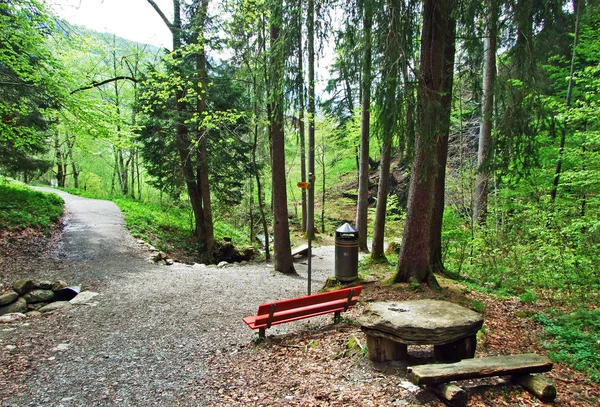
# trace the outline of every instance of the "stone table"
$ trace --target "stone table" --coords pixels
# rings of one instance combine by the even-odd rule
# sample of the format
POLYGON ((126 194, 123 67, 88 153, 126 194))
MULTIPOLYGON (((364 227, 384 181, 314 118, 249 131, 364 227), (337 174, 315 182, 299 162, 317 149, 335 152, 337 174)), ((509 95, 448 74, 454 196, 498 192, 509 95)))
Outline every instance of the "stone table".
POLYGON ((435 300, 416 300, 412 301, 386 302, 377 302, 369 303, 359 320, 362 330, 366 333, 369 358, 373 361, 407 360, 407 345, 434 345, 434 352, 436 360, 440 361, 451 362, 474 357, 476 345, 476 334, 483 324, 483 317, 477 312, 450 302, 435 300))

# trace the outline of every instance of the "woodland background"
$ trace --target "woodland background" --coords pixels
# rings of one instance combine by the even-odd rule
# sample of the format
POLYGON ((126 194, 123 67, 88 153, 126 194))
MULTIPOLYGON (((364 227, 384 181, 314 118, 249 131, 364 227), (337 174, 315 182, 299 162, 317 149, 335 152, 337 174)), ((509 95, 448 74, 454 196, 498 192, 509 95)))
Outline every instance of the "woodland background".
MULTIPOLYGON (((140 7, 153 7, 173 34, 172 48, 160 49, 72 26, 53 15, 40 0, 0 1, 0 173, 19 181, 49 183, 118 201, 136 235, 200 261, 217 262, 224 244, 260 246, 279 272, 294 272, 289 248, 312 233, 323 243, 344 220, 357 224, 361 251, 371 250, 363 269, 384 261, 397 271, 391 280, 435 283, 435 273, 443 273, 485 291, 518 296, 523 303, 537 303, 545 310, 532 317, 544 324, 554 339, 547 344, 554 358, 586 371, 597 381, 600 377, 598 304, 600 229, 599 207, 600 169, 600 16, 597 1, 402 0, 326 1, 173 1, 173 18, 169 19, 153 0, 140 1, 140 7), (312 189, 298 190, 297 181, 312 181, 312 189), (318 89, 316 77, 324 77, 327 69, 327 86, 318 89), (384 253, 384 241, 396 243, 390 252, 384 253), (329 67, 318 62, 330 59, 329 67)), ((16 192, 13 182, 2 177, 3 209, 7 215, 16 192)), ((24 227, 25 221, 5 216, 5 229, 24 227)))

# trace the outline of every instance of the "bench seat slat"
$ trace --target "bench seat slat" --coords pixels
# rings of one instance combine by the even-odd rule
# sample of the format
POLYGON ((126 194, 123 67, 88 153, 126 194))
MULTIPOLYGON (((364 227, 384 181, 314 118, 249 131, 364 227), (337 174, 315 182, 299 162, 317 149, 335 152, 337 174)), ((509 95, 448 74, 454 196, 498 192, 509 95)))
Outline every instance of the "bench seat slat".
POLYGON ((301 297, 274 302, 261 304, 256 315, 244 317, 243 320, 251 329, 263 329, 273 325, 299 320, 329 313, 340 312, 344 311, 355 305, 362 290, 362 286, 355 287, 301 297), (272 305, 275 305, 274 313, 270 319, 270 326, 268 322, 270 315, 272 305))
POLYGON ((450 381, 463 380, 486 377, 547 372, 551 370, 553 365, 546 357, 535 354, 519 354, 517 355, 509 355, 485 357, 470 359, 465 359, 455 363, 445 364, 430 364, 413 366, 408 368, 408 377, 414 383, 420 385, 428 385, 445 383, 450 381))
MULTIPOLYGON (((345 310, 347 301, 345 300, 336 300, 321 304, 317 304, 281 311, 276 310, 272 319, 271 325, 279 324, 296 320, 345 310)), ((244 318, 243 320, 254 329, 265 327, 267 327, 268 314, 263 314, 244 318)), ((348 305, 348 309, 357 303, 357 297, 354 297, 348 305)))

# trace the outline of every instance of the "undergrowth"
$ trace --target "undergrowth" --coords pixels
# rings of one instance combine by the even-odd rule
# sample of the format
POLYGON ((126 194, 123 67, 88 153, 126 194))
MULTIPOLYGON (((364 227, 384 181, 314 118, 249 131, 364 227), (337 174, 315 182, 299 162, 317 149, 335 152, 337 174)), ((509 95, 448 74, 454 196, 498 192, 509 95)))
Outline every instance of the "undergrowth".
POLYGON ((63 212, 64 201, 58 195, 45 193, 36 191, 24 184, 14 180, 0 176, 0 230, 17 231, 29 228, 42 231, 44 233, 49 233, 51 228, 60 218, 63 212))

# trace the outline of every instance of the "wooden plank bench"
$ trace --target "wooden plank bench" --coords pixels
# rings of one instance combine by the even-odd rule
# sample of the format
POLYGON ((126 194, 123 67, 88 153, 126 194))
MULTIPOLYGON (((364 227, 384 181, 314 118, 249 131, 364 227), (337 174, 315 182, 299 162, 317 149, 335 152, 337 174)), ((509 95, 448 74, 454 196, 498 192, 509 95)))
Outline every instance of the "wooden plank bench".
POLYGON ((358 286, 348 288, 285 300, 262 304, 259 307, 256 315, 244 317, 243 320, 251 329, 259 329, 259 338, 265 339, 265 330, 275 325, 307 318, 330 313, 334 313, 334 321, 339 320, 341 312, 345 311, 355 305, 362 290, 362 286, 358 286))
POLYGON ((544 402, 549 402, 554 400, 556 396, 556 388, 540 376, 532 376, 531 373, 540 373, 550 371, 553 365, 548 358, 535 354, 519 354, 476 358, 472 359, 465 359, 455 363, 439 364, 429 364, 407 367, 408 378, 417 385, 424 385, 452 405, 457 406, 465 405, 467 397, 465 392, 458 386, 448 383, 452 381, 498 376, 511 376, 512 380, 522 386, 544 402))

